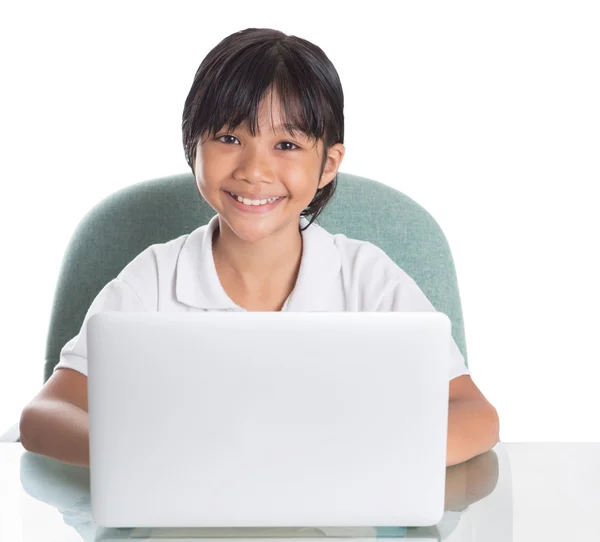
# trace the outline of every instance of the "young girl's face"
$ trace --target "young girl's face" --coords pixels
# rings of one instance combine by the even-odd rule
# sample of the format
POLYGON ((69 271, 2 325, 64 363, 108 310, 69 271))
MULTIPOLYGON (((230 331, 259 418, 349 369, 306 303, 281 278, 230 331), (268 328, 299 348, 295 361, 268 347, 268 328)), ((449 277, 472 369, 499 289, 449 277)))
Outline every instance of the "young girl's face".
POLYGON ((249 242, 255 242, 275 233, 288 231, 297 235, 300 213, 310 204, 318 188, 322 188, 334 179, 345 151, 342 144, 336 144, 330 149, 323 174, 319 177, 323 156, 323 143, 320 139, 316 144, 300 131, 295 131, 293 137, 280 126, 280 104, 276 95, 266 95, 260 104, 256 136, 251 136, 247 121, 230 132, 223 128, 210 137, 203 134, 197 150, 195 166, 196 181, 201 194, 226 224, 239 238, 249 242), (233 198, 232 194, 254 201, 279 197, 276 202, 257 205, 246 205, 233 198))

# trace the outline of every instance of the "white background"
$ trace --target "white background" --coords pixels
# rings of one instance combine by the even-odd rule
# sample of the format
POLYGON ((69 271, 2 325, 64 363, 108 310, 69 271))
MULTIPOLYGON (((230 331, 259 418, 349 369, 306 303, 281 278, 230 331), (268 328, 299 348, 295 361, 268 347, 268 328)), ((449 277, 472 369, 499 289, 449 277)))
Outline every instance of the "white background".
POLYGON ((2 258, 1 281, 0 433, 18 418, 22 408, 42 386, 46 335, 55 285, 66 245, 79 220, 98 201, 124 186, 147 179, 188 171, 181 143, 181 113, 197 67, 209 50, 230 33, 249 27, 271 27, 311 40, 323 49, 338 69, 345 92, 346 154, 341 170, 375 179, 398 188, 425 207, 441 225, 453 251, 463 306, 470 366, 475 382, 499 411, 502 441, 600 441, 599 346, 598 342, 600 293, 598 186, 600 182, 600 10, 596 2, 563 1, 437 2, 311 2, 24 2, 1 9, 0 149, 2 258))

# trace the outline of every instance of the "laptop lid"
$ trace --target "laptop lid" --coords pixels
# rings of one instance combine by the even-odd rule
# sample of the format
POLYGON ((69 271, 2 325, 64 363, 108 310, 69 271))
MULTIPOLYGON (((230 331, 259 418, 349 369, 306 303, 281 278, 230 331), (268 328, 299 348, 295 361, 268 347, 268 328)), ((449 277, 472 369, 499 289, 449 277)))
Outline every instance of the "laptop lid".
POLYGON ((92 513, 96 524, 108 527, 426 526, 436 524, 443 516, 449 385, 450 319, 443 313, 362 312, 320 313, 278 312, 135 313, 105 312, 91 316, 88 323, 88 393, 92 513))

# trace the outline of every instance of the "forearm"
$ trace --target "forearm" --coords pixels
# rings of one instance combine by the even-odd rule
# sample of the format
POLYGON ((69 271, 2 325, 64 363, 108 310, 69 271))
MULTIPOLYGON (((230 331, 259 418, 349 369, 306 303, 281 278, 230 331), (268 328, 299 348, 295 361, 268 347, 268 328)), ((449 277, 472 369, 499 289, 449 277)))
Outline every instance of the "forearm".
POLYGON ((85 467, 89 467, 89 435, 88 414, 85 410, 64 401, 52 400, 38 401, 38 402, 24 409, 20 425, 22 446, 27 450, 62 462, 85 467))
POLYGON ((476 456, 491 450, 499 440, 499 422, 496 410, 487 403, 477 400, 462 399, 450 402, 449 409, 447 451, 447 458, 446 465, 450 466, 467 461, 476 456))

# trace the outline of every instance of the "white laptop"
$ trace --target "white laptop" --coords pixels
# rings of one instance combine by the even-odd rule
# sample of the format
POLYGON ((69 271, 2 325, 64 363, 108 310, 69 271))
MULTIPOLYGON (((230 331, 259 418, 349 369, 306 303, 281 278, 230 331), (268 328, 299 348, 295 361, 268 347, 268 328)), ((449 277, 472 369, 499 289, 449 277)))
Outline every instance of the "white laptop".
POLYGON ((97 525, 107 527, 296 527, 427 526, 437 524, 444 514, 451 322, 445 314, 437 312, 253 312, 149 313, 103 312, 90 317, 88 325, 88 399, 90 434, 91 513, 97 525))

